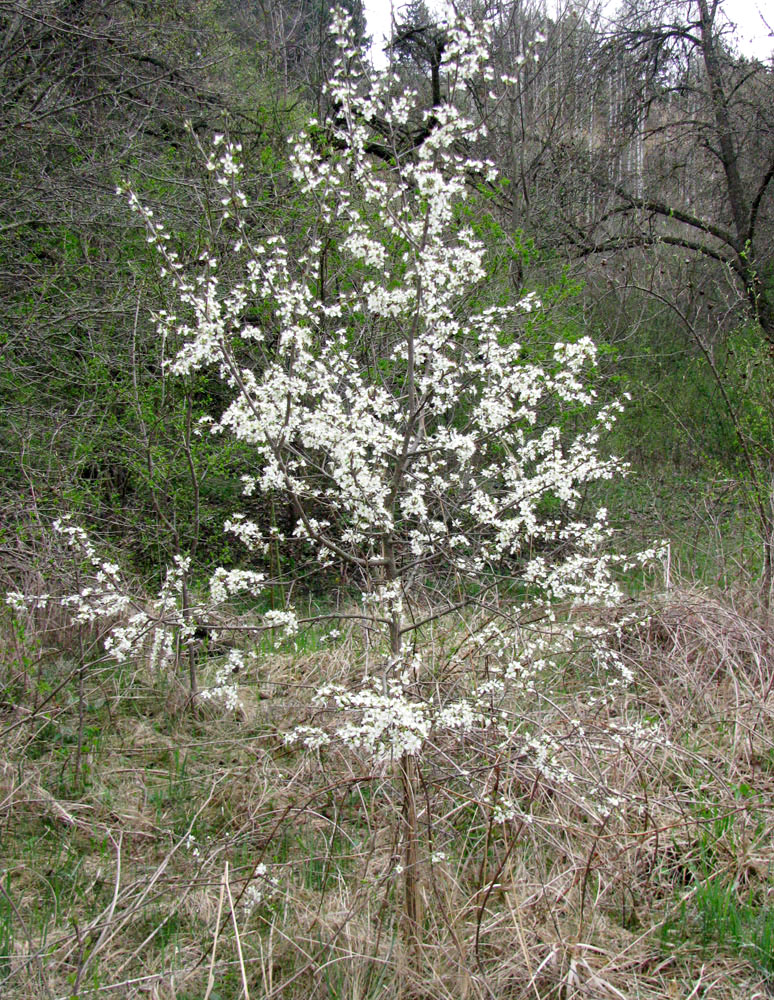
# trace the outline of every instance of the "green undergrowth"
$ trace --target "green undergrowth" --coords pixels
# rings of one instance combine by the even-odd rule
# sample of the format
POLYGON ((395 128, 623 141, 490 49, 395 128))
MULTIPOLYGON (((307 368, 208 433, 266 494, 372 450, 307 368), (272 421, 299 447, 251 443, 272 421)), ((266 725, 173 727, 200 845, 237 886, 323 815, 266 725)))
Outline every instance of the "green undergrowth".
POLYGON ((762 546, 760 528, 752 502, 746 502, 740 484, 733 479, 712 477, 709 473, 685 473, 663 464, 657 468, 633 467, 626 478, 598 485, 590 492, 587 502, 606 506, 618 551, 638 551, 658 540, 668 542, 668 556, 659 569, 636 570, 627 574, 627 587, 632 592, 687 581, 725 591, 755 591, 762 564, 762 546))
POLYGON ((696 846, 685 862, 684 879, 688 890, 680 893, 661 928, 662 943, 666 953, 682 946, 693 946, 706 957, 718 951, 744 959, 759 970, 769 983, 774 982, 774 901, 771 859, 756 858, 751 848, 770 835, 767 811, 768 803, 745 784, 737 794, 752 800, 744 811, 723 812, 716 806, 706 806, 696 811, 700 830, 696 846))

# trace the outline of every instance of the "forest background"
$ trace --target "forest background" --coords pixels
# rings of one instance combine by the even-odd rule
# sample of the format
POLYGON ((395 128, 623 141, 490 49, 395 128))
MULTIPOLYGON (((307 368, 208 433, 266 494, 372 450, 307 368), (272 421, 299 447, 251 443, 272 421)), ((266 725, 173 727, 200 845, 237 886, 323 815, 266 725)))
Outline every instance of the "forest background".
MULTIPOLYGON (((360 587, 351 565, 307 560, 297 538, 298 513, 281 489, 250 497, 248 514, 269 541, 248 561, 222 524, 244 505, 242 477, 256 472, 245 442, 200 432, 202 418, 220 416, 229 401, 222 381, 204 370, 174 376, 167 364, 181 345, 160 337, 156 316, 175 307, 144 222, 115 191, 128 186, 169 232, 185 270, 218 253, 227 283, 230 235, 219 226, 222 190, 205 164, 216 134, 241 147, 244 222, 253 238, 301 243, 312 212, 289 168, 289 140, 308 127, 322 150, 339 110, 325 88, 336 58, 328 4, 312 0, 143 3, 124 0, 0 0, 0 353, 0 578, 9 593, 68 596, 92 575, 91 551, 118 566, 135 603, 157 593, 178 559, 179 632, 170 674, 118 665, 104 652, 105 624, 78 618, 54 601, 5 608, 2 674, 0 977, 14 996, 78 996, 153 988, 158 996, 321 995, 628 996, 633 976, 641 995, 749 995, 771 981, 772 681, 769 610, 774 559, 774 64, 740 53, 723 4, 706 1, 625 3, 614 18, 590 2, 547 13, 538 5, 494 0, 460 6, 491 30, 494 77, 468 86, 466 112, 487 124, 473 151, 500 174, 470 171, 466 216, 489 253, 488 294, 499 301, 541 300, 526 329, 535 357, 589 335, 600 349, 592 386, 602 407, 631 397, 601 446, 630 464, 626 478, 586 484, 581 510, 607 508, 617 551, 633 554, 663 538, 669 543, 656 577, 628 568, 626 656, 648 676, 632 698, 640 721, 660 722, 668 736, 656 752, 628 744, 629 765, 612 757, 598 716, 594 739, 551 736, 613 799, 630 802, 618 822, 569 792, 566 775, 512 759, 506 795, 503 759, 487 742, 467 748, 483 772, 464 804, 430 804, 438 773, 397 777, 382 797, 339 760, 326 783, 276 735, 308 717, 298 706, 303 691, 343 677, 369 638, 341 627, 360 587), (199 596, 216 567, 238 563, 273 580, 260 596, 260 615, 305 606, 310 626, 286 637, 253 622, 257 606, 236 602, 228 619, 207 617, 199 596), (196 696, 221 685, 224 669, 241 671, 237 710, 196 696), (344 891, 381 854, 399 859, 361 896, 344 891), (52 527, 66 515, 89 532, 88 550, 52 527), (239 630, 255 639, 246 667, 239 630)), ((452 88, 443 63, 449 30, 419 1, 399 8, 388 60, 395 79, 418 96, 401 153, 419 152, 452 88)), ((531 718, 530 734, 574 725, 596 682, 564 654, 553 662, 551 717, 531 718)), ((318 296, 335 296, 345 278, 335 245, 324 245, 315 264, 318 296)), ((465 642, 454 630, 432 641, 461 657, 465 642)), ((368 34, 362 5, 347 1, 359 41, 368 34)), ((241 320, 260 324, 261 306, 246 302, 241 320)), ((565 415, 567 433, 585 427, 580 410, 565 415)))

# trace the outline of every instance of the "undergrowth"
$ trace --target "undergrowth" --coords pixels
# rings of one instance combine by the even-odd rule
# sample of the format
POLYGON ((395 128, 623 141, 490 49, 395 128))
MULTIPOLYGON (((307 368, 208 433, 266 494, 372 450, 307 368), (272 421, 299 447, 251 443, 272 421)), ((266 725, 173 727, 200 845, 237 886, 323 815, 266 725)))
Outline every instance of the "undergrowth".
MULTIPOLYGON (((555 661, 536 692, 516 697, 503 707, 520 738, 505 745, 493 735, 435 736, 418 762, 419 871, 423 909, 420 955, 412 954, 402 932, 401 829, 393 765, 330 746, 309 754, 283 738, 299 722, 319 724, 327 709, 310 707, 312 694, 327 683, 347 683, 361 671, 369 636, 358 626, 306 637, 298 648, 265 649, 239 681, 240 707, 234 712, 211 702, 192 710, 184 680, 142 665, 94 661, 79 693, 69 652, 54 632, 4 631, 0 777, 0 992, 7 998, 152 997, 185 1000, 253 998, 394 998, 750 997, 770 990, 773 976, 774 660, 768 627, 739 600, 676 586, 630 603, 619 644, 635 682, 611 695, 581 651, 555 661), (523 748, 535 733, 551 734, 554 758, 544 769, 523 748)), ((484 684, 491 666, 471 643, 461 672, 441 669, 479 627, 469 618, 433 634, 436 665, 421 682, 460 690, 473 674, 484 684)), ((224 651, 200 649, 204 675, 224 651)))

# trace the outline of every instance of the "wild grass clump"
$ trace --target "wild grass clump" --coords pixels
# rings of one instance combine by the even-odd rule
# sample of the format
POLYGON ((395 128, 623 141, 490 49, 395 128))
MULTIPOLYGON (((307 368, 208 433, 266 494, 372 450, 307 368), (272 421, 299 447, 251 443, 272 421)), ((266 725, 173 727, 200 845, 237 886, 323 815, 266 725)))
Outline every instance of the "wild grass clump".
MULTIPOLYGON (((748 997, 770 985, 774 806, 774 661, 768 624, 725 598, 695 589, 674 589, 613 610, 583 612, 615 637, 634 682, 613 688, 580 644, 546 666, 534 691, 513 691, 496 706, 510 736, 494 726, 432 732, 416 762, 417 864, 421 934, 407 938, 404 919, 404 800, 395 761, 337 743, 309 750, 284 738, 299 725, 333 725, 331 704, 313 705, 314 691, 361 676, 371 651, 360 623, 261 655, 239 679, 240 708, 212 701, 192 710, 184 679, 137 662, 120 666, 105 660, 86 674, 81 710, 77 691, 56 685, 66 668, 49 635, 34 640, 53 653, 41 663, 41 682, 54 694, 38 704, 14 684, 14 641, 6 628, 0 786, 3 868, 0 886, 0 974, 3 995, 11 998, 121 995, 186 998, 289 997, 655 997, 686 995, 748 997), (79 773, 74 769, 80 713, 83 717, 79 773)), ((474 682, 480 689, 498 675, 491 654, 471 641, 486 623, 471 616, 436 632, 421 684, 452 702, 474 682)), ((227 651, 202 652, 202 677, 215 668, 227 651)), ((249 632, 235 630, 228 642, 247 647, 249 632)))

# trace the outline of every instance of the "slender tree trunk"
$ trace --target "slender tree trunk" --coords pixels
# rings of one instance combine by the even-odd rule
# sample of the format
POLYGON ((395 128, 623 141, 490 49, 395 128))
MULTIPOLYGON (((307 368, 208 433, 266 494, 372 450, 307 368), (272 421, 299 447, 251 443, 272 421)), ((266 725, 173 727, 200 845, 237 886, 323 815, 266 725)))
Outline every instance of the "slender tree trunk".
MULTIPOLYGON (((403 880, 404 890, 403 933, 412 967, 416 970, 421 967, 423 913, 418 861, 419 847, 419 829, 416 804, 416 761, 413 755, 404 752, 396 766, 401 798, 401 830, 403 846, 403 880)), ((401 615, 394 609, 391 614, 390 629, 391 666, 400 668, 403 652, 403 637, 401 633, 401 615)), ((394 550, 391 541, 385 541, 383 548, 385 560, 385 577, 390 586, 399 582, 394 550)))
POLYGON ((422 952, 422 928, 423 920, 421 886, 418 863, 418 822, 416 804, 416 760, 412 755, 404 754, 399 763, 402 799, 402 819, 404 843, 403 865, 404 891, 404 934, 412 964, 415 969, 420 968, 422 952))
POLYGON ((698 0, 701 23, 701 49, 708 80, 721 162, 725 173, 728 196, 737 237, 740 243, 738 250, 743 253, 749 235, 749 211, 738 166, 738 151, 728 109, 728 103, 723 84, 723 75, 717 51, 713 19, 706 0, 698 0))
POLYGON ((763 547, 763 568, 761 584, 761 599, 765 610, 768 614, 770 608, 772 579, 774 538, 772 536, 771 526, 769 526, 764 538, 763 547))
MULTIPOLYGON (((197 699, 198 691, 196 668, 196 655, 194 645, 190 642, 187 649, 187 653, 190 695, 191 706, 195 704, 197 699)), ((187 579, 184 577, 182 585, 182 616, 187 625, 191 620, 192 614, 187 579)), ((181 645, 180 635, 178 637, 178 644, 181 645)), ((183 650, 179 649, 179 656, 183 650)))

